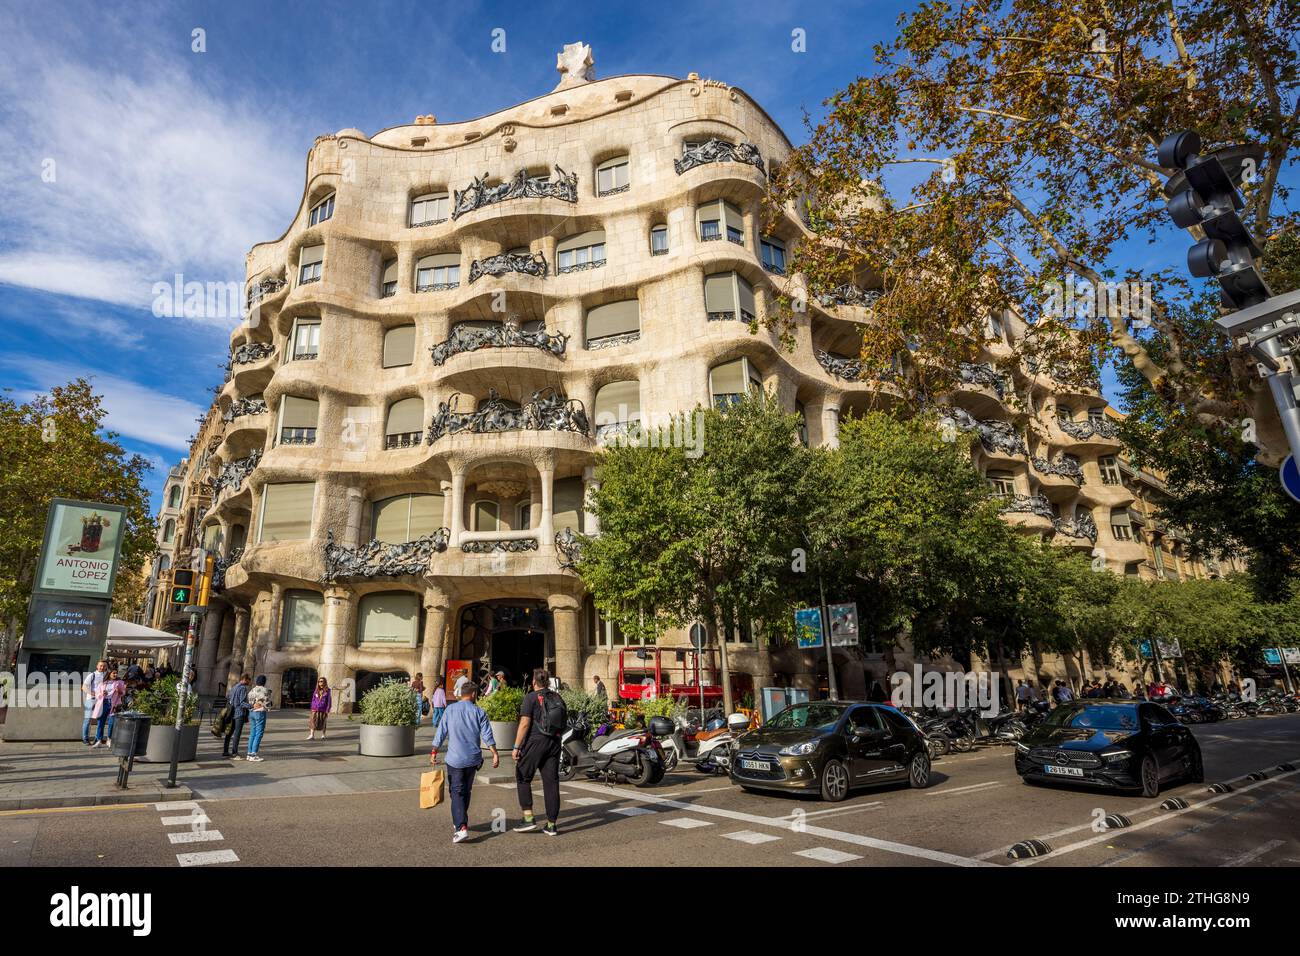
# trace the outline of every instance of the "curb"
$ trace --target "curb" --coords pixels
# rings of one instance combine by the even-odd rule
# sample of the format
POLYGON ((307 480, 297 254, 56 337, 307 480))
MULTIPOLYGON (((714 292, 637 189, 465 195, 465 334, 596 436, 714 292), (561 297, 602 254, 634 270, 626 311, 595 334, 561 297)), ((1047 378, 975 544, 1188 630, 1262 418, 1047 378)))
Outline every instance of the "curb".
POLYGON ((193 799, 193 792, 187 786, 179 785, 174 789, 142 790, 129 789, 111 793, 42 797, 0 798, 0 811, 107 806, 142 803, 155 803, 185 801, 193 799))

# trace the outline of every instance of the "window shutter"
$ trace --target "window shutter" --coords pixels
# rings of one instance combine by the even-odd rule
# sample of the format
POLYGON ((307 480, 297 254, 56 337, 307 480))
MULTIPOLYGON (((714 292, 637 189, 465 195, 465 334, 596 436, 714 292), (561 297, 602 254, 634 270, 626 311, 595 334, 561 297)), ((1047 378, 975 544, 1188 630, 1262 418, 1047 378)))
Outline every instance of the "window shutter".
POLYGON ((323 594, 308 591, 292 590, 285 594, 284 630, 281 643, 288 645, 311 645, 320 643, 323 626, 323 594))
POLYGON ((397 281, 398 259, 392 259, 384 264, 382 278, 382 284, 385 284, 397 281))
POLYGON ((416 397, 401 400, 390 406, 385 435, 395 435, 422 431, 423 423, 423 399, 416 397))
POLYGON ((262 514, 259 542, 271 542, 306 539, 310 536, 312 521, 315 482, 310 482, 273 484, 265 486, 263 493, 262 514))
POLYGON ((570 251, 574 249, 605 243, 605 232, 601 230, 594 230, 571 237, 558 243, 556 247, 557 253, 570 251))
POLYGON ((738 359, 732 362, 717 366, 711 371, 712 395, 744 394, 746 390, 746 384, 745 363, 743 359, 738 359))
POLYGON ((407 593, 368 594, 359 602, 358 644, 381 643, 415 646, 417 642, 420 605, 418 595, 407 593))
POLYGON ((736 276, 740 308, 752 315, 756 314, 754 293, 752 285, 745 279, 741 276, 736 276))
POLYGON ((738 209, 729 203, 723 202, 722 207, 726 225, 730 228, 734 228, 743 232, 743 217, 738 209))
POLYGON ((323 261, 324 244, 313 246, 305 247, 301 250, 300 257, 300 266, 314 264, 323 261))
POLYGON ((734 312, 736 308, 734 273, 726 272, 707 276, 705 280, 705 304, 707 312, 734 312))
POLYGON ((586 337, 588 341, 614 335, 639 331, 639 304, 637 299, 629 299, 592 308, 588 311, 586 337))
POLYGON ((315 428, 317 424, 318 412, 318 402, 312 399, 308 399, 291 396, 285 396, 282 400, 282 417, 281 426, 285 428, 315 428))
POLYGON ((594 421, 597 426, 608 424, 640 421, 640 387, 637 379, 611 383, 601 388, 596 397, 594 407, 594 421))
POLYGON ((557 532, 568 526, 577 532, 582 532, 583 504, 584 492, 582 479, 578 477, 555 480, 553 487, 553 527, 557 532))
POLYGON ((410 495, 410 521, 409 534, 412 539, 430 534, 442 527, 444 506, 443 495, 421 494, 410 495))
POLYGON ((440 254, 432 255, 421 258, 417 264, 417 269, 423 269, 452 266, 459 266, 460 262, 460 253, 444 253, 440 254))
POLYGON ((390 329, 385 333, 383 345, 383 359, 382 364, 384 368, 407 366, 413 364, 415 344, 415 325, 409 325, 390 329))

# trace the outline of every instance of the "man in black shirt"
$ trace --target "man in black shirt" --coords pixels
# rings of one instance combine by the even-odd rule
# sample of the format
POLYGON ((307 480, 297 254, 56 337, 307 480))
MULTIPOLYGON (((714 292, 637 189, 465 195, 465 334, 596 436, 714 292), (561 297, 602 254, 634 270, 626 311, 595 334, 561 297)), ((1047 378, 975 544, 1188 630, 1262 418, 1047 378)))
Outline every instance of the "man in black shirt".
POLYGON ((547 818, 543 833, 556 837, 558 815, 560 807, 559 782, 560 733, 554 732, 556 726, 564 726, 564 704, 558 693, 550 689, 550 674, 541 667, 532 674, 533 690, 524 697, 520 711, 520 723, 512 754, 516 769, 517 793, 524 821, 514 828, 517 833, 538 829, 533 813, 532 779, 540 770, 547 818))

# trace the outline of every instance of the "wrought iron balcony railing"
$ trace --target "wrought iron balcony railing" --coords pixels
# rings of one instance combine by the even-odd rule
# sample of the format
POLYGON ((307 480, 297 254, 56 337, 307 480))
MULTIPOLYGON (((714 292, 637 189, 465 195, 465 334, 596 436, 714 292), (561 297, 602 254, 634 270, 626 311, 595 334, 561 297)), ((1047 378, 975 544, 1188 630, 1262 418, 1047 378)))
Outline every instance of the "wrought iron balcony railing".
POLYGON ((223 465, 217 477, 211 480, 214 500, 227 491, 237 491, 243 484, 246 479, 256 468, 262 456, 261 449, 254 451, 247 457, 229 462, 223 465))
POLYGON ((1019 513, 1030 514, 1050 520, 1055 520, 1051 505, 1047 498, 1041 495, 1023 495, 1017 494, 1005 499, 999 509, 1001 513, 1019 513))
POLYGON ((751 143, 744 142, 733 144, 717 138, 713 138, 685 150, 682 158, 673 161, 675 172, 680 175, 691 169, 704 165, 721 162, 738 162, 755 166, 761 172, 766 173, 763 160, 757 146, 751 143))
POLYGON ((586 435, 590 433, 590 426, 582 401, 570 399, 549 386, 535 392, 529 402, 519 405, 501 398, 495 389, 490 389, 488 399, 475 411, 463 413, 453 410, 460 393, 454 394, 449 402, 442 402, 428 429, 428 440, 431 445, 445 435, 463 433, 494 433, 513 430, 570 431, 586 435))
POLYGON ((844 284, 826 292, 817 294, 816 298, 823 307, 844 306, 851 306, 870 307, 884 294, 881 290, 865 290, 855 285, 849 284, 844 284))
POLYGON ((447 291, 458 288, 460 284, 459 281, 450 282, 417 284, 415 289, 416 293, 423 293, 443 291, 447 291))
POLYGON ((286 280, 282 278, 265 277, 247 287, 247 304, 250 309, 264 298, 285 288, 286 280))
POLYGON ((1108 439, 1117 439, 1119 433, 1118 428, 1115 424, 1104 419, 1099 420, 1075 421, 1068 419, 1058 418, 1058 427, 1067 434, 1081 441, 1097 436, 1108 439))
POLYGON ((959 367, 959 375, 961 380, 969 384, 974 384, 993 389, 1001 399, 1005 394, 1005 381, 1002 375, 996 371, 993 366, 987 363, 974 363, 962 362, 959 367))
POLYGON ((637 341, 641 338, 640 330, 633 331, 598 337, 587 341, 586 346, 588 350, 595 350, 615 347, 637 341))
POLYGON ((749 311, 742 308, 741 309, 721 311, 711 311, 707 313, 708 321, 741 321, 747 323, 751 323, 755 321, 755 315, 749 311))
POLYGON ((327 541, 324 551, 324 572, 320 579, 322 583, 330 583, 343 578, 369 578, 411 575, 419 576, 425 574, 433 554, 446 551, 450 537, 450 529, 440 528, 433 532, 407 542, 394 544, 373 540, 359 548, 351 548, 335 543, 332 529, 327 532, 327 541))
POLYGON ((423 431, 415 432, 386 434, 384 446, 386 450, 410 448, 421 445, 423 438, 423 431))
POLYGON ((605 266, 607 261, 605 257, 584 262, 579 262, 568 265, 561 266, 556 270, 557 274, 567 274, 592 270, 601 268, 605 266))
POLYGON ((282 428, 279 440, 279 445, 315 445, 317 429, 313 427, 309 428, 305 427, 287 428, 282 428))
POLYGON ((815 355, 818 362, 829 375, 848 381, 858 381, 862 378, 865 368, 861 360, 833 354, 817 348, 815 355))
POLYGON ((540 550, 536 537, 504 538, 486 540, 476 540, 466 541, 461 544, 461 552, 475 554, 486 554, 496 552, 517 553, 540 550))
POLYGON ((435 366, 441 366, 454 355, 486 348, 519 347, 533 347, 560 357, 565 352, 567 337, 564 333, 549 333, 544 328, 533 330, 525 330, 514 320, 488 327, 459 325, 454 328, 448 339, 431 347, 431 355, 435 366))
POLYGON ((1087 513, 1081 515, 1077 515, 1073 520, 1055 519, 1054 524, 1056 531, 1069 537, 1088 539, 1095 544, 1098 534, 1094 519, 1087 513))
POLYGON ((572 203, 577 203, 577 174, 566 173, 557 164, 554 177, 548 180, 528 176, 526 170, 519 170, 511 180, 490 187, 487 183, 487 175, 475 178, 467 188, 454 191, 453 207, 450 217, 454 220, 465 214, 490 205, 517 198, 553 198, 572 203))
POLYGON ((244 343, 232 351, 231 363, 235 365, 248 364, 259 361, 275 353, 275 345, 268 343, 244 343))
POLYGON ((472 285, 479 277, 486 276, 499 277, 512 272, 543 279, 548 273, 548 265, 543 255, 533 254, 511 253, 507 252, 471 262, 469 271, 468 282, 472 285))
POLYGON ((238 418, 253 415, 258 415, 268 412, 268 406, 264 399, 244 398, 233 402, 223 413, 223 421, 229 423, 238 418))
POLYGON ((944 409, 944 417, 962 431, 978 431, 981 442, 987 451, 992 452, 997 451, 1007 455, 1018 456, 1027 454, 1027 448, 1023 439, 1010 423, 998 420, 977 420, 962 408, 955 408, 944 409))
POLYGON ((244 548, 238 548, 233 550, 225 557, 215 557, 213 566, 212 589, 221 591, 225 586, 226 573, 228 569, 238 563, 243 555, 244 548))
POLYGON ((1041 474, 1065 477, 1080 485, 1086 481, 1080 463, 1059 453, 1056 458, 1050 461, 1044 458, 1038 457, 1031 458, 1031 462, 1035 470, 1041 474))

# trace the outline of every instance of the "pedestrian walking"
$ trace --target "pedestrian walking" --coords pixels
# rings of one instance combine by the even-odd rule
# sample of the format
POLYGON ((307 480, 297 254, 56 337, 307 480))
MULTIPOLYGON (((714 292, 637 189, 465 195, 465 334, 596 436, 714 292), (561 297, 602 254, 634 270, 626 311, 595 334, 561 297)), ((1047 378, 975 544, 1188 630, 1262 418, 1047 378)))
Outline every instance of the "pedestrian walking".
POLYGON ((103 684, 107 679, 107 672, 108 664, 107 660, 99 660, 96 666, 96 670, 86 675, 82 682, 83 702, 83 720, 82 735, 83 743, 89 746, 95 746, 90 737, 90 728, 96 703, 99 698, 99 692, 103 684))
POLYGON ((246 754, 246 760, 259 763, 264 759, 260 754, 260 746, 272 701, 270 692, 266 688, 267 677, 260 674, 256 679, 255 686, 247 693, 250 707, 250 734, 246 754))
POLYGON ((319 730, 322 739, 326 738, 327 717, 331 709, 332 697, 326 677, 318 677, 316 688, 313 692, 311 703, 309 733, 307 740, 314 740, 315 732, 319 730))
POLYGON ((435 685, 431 697, 431 725, 435 728, 439 726, 447 707, 447 697, 444 685, 444 677, 435 677, 435 685))
POLYGON ((108 745, 111 740, 114 720, 114 716, 121 708, 126 691, 125 683, 119 678, 119 673, 116 667, 109 667, 106 672, 106 678, 96 690, 96 703, 92 715, 96 723, 96 736, 92 748, 108 745))
POLYGON ((427 702, 424 695, 424 686, 422 673, 417 673, 414 678, 410 681, 410 687, 415 698, 416 712, 415 725, 420 726, 423 716, 427 707, 427 702))
POLYGON ((597 699, 608 700, 608 693, 600 675, 596 675, 593 679, 595 684, 594 693, 597 699))
POLYGON ((238 760, 240 736, 247 721, 250 710, 249 699, 249 689, 251 682, 251 676, 245 672, 227 696, 227 701, 232 711, 232 719, 223 741, 223 756, 238 760))
POLYGON ((484 696, 490 696, 506 684, 505 671, 497 671, 489 680, 484 696))
POLYGON ((487 745, 492 753, 492 767, 499 767, 499 755, 491 725, 484 711, 475 704, 474 699, 476 689, 471 681, 463 685, 460 699, 445 709, 437 725, 429 761, 436 766, 440 747, 447 742, 446 761, 453 827, 453 843, 461 843, 469 837, 468 816, 474 778, 483 762, 481 747, 487 745))
POLYGON ((1015 696, 1018 710, 1023 711, 1027 709, 1029 705, 1031 697, 1031 691, 1024 679, 1020 679, 1016 687, 1015 696))
POLYGON ((533 671, 532 680, 533 690, 523 698, 520 711, 520 722, 512 754, 516 767, 517 793, 523 817, 521 824, 515 827, 516 833, 538 829, 533 812, 532 780, 536 774, 541 774, 547 821, 542 832, 555 837, 560 807, 559 780, 560 737, 567 725, 567 716, 563 700, 551 687, 551 678, 547 670, 540 668, 533 671))

